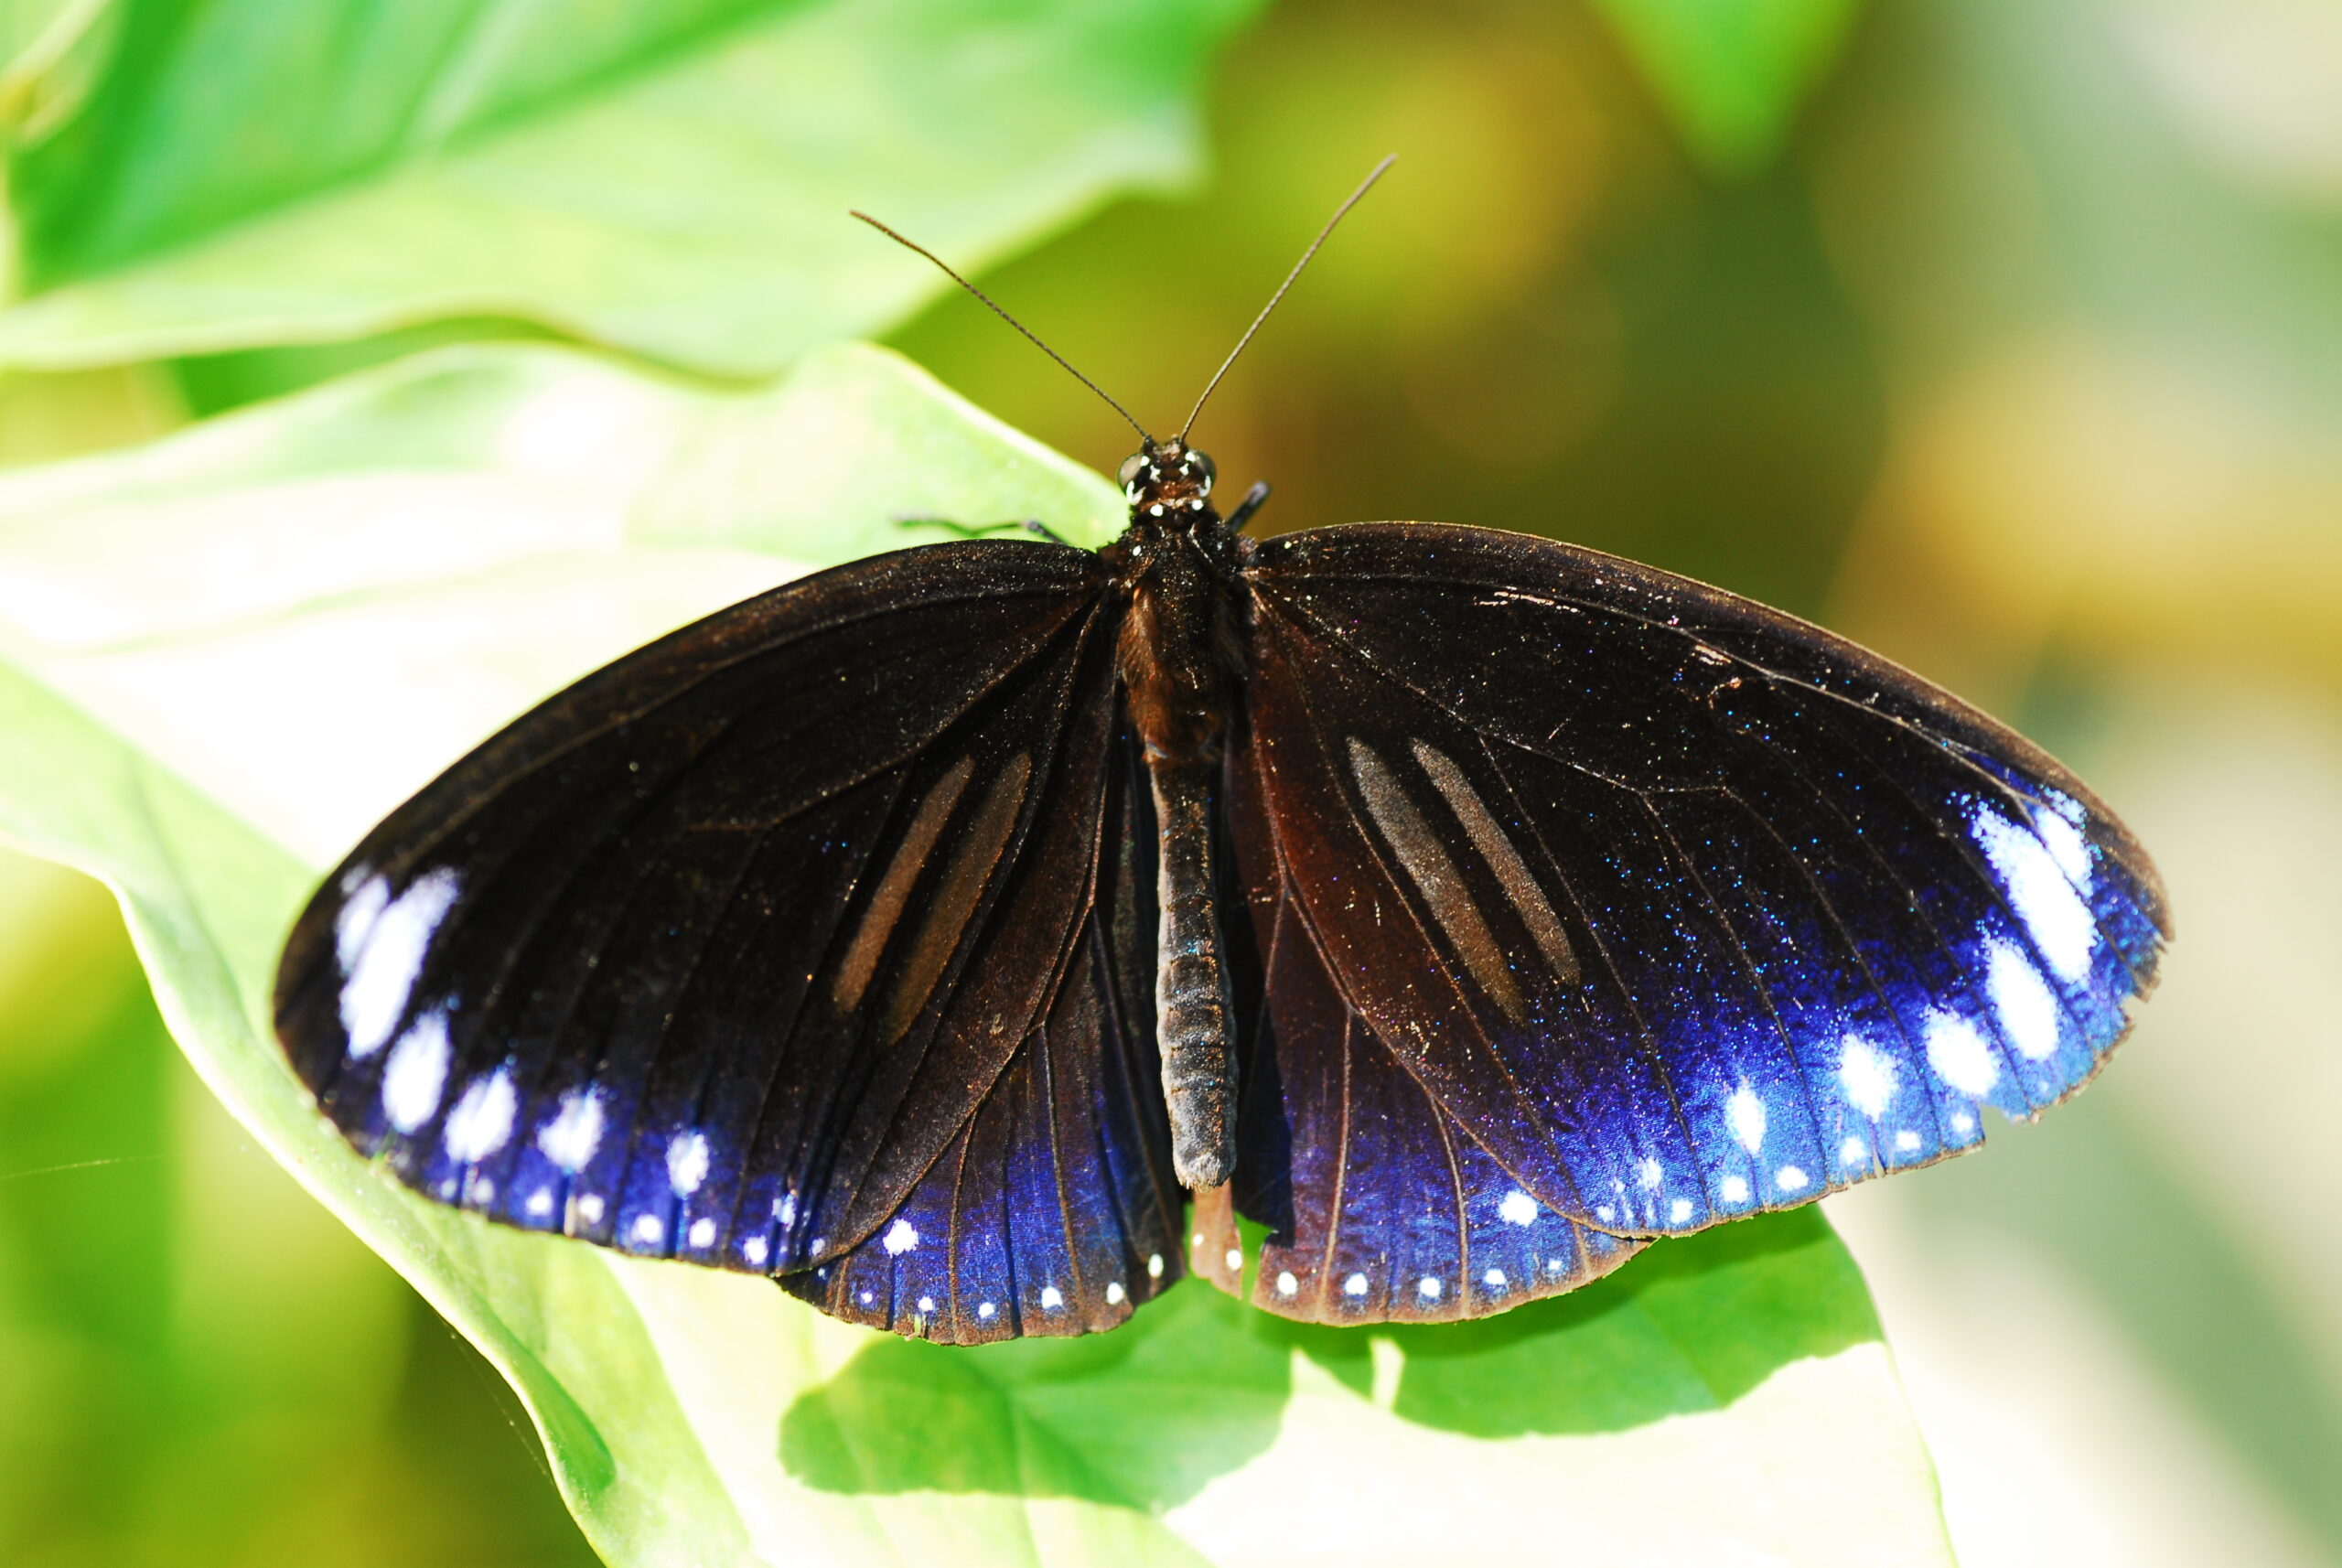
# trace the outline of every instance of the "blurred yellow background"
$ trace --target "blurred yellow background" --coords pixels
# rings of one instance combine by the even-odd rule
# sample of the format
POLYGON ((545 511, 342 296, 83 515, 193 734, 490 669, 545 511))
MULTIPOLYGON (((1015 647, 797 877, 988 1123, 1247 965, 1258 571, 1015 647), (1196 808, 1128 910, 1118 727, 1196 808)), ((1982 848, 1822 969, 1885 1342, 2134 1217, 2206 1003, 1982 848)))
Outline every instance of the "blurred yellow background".
MULTIPOLYGON (((1900 0, 1859 10, 1782 141, 1684 120, 1600 9, 1527 1, 1294 0, 1235 44, 1212 91, 1216 177, 1187 201, 1129 201, 983 277, 994 295, 1147 420, 1175 420, 1335 199, 1385 151, 1402 157, 1228 381, 1196 434, 1230 482, 1273 481, 1268 528, 1429 517, 1552 533, 1717 582, 1847 630, 2028 730, 2089 778, 2159 859, 2180 921, 2167 981, 2119 1062, 2083 1099, 1973 1157, 1831 1200, 1877 1293, 1968 1565, 2342 1563, 2342 1257, 2330 1109, 2342 1101, 2342 1039, 2326 991, 2342 947, 2342 10, 2326 0, 1900 0)), ((173 1052, 105 896, 68 872, 0 862, 0 1556, 14 1564, 555 1563, 588 1561, 500 1384, 394 1276, 247 1144, 173 1052)), ((172 423, 271 389, 285 357, 262 353, 0 385, 0 458, 19 462, 172 423)), ((892 339, 985 408, 1104 470, 1130 444, 1118 420, 970 301, 948 298, 892 339)))

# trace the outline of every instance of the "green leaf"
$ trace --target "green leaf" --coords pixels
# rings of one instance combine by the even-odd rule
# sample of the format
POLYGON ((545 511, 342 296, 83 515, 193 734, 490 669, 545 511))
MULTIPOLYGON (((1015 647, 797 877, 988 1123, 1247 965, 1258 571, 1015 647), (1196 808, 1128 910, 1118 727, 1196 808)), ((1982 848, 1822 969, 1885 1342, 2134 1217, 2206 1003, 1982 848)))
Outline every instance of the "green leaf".
POLYGON ((1102 540, 1119 522, 1113 487, 996 424, 891 354, 851 345, 821 351, 769 389, 724 396, 668 385, 559 349, 474 348, 431 354, 185 431, 142 450, 0 477, 0 834, 102 875, 119 892, 172 1029, 220 1097, 304 1183, 405 1274, 511 1378, 542 1430, 558 1482, 595 1543, 617 1564, 801 1563, 1000 1564, 1408 1563, 1562 1552, 1574 1564, 1780 1561, 1807 1564, 1947 1564, 1931 1476, 1853 1263, 1812 1209, 1661 1246, 1594 1288, 1470 1326, 1354 1332, 1286 1325, 1190 1282, 1112 1335, 951 1351, 830 1321, 763 1282, 497 1228, 414 1197, 356 1157, 317 1113, 269 1038, 266 1001, 278 942, 319 874, 384 811, 516 710, 650 635, 811 566, 919 536, 895 517, 1040 518, 1078 539, 1102 540))
POLYGON ((1767 163, 1777 151, 1801 102, 1835 58, 1854 16, 1858 0, 1596 0, 1677 124, 1691 152, 1712 169, 1726 175, 1745 174, 1767 163))
POLYGON ((1170 188, 1192 177, 1200 156, 1194 100, 1207 57, 1258 2, 1254 0, 219 0, 129 7, 110 70, 57 134, 16 151, 6 178, 20 245, 20 305, 0 315, 0 362, 54 368, 371 335, 432 319, 511 317, 717 374, 766 375, 808 347, 889 323, 943 284, 932 270, 845 217, 865 207, 970 266, 1130 187, 1170 188))
POLYGON ((122 8, 112 0, 8 0, 0 5, 0 149, 33 145, 53 134, 77 113, 108 62, 120 36, 122 8))

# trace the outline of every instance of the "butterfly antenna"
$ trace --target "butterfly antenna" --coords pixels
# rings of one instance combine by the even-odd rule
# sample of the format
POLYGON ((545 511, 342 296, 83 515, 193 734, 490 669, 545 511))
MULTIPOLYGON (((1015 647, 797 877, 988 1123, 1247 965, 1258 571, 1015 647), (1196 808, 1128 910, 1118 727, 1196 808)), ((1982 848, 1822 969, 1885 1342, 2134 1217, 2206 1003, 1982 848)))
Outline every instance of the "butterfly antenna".
POLYGON ((989 296, 934 254, 872 216, 852 209, 849 214, 929 261, 962 287, 979 300, 1095 393, 1131 424, 1149 448, 1155 445, 1153 437, 1122 405, 989 296))
POLYGON ((1341 220, 1395 162, 1395 153, 1381 159, 1335 211, 1219 367, 1198 400, 1177 438, 1182 446, 1208 399, 1230 369, 1341 220))

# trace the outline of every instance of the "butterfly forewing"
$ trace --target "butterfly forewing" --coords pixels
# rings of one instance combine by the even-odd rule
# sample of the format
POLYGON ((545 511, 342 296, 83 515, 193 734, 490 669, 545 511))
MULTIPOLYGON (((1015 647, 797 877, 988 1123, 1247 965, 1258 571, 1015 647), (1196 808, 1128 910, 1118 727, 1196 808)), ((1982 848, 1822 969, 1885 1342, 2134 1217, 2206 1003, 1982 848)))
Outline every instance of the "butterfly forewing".
POLYGON ((2121 825, 2047 756, 1921 682, 1817 629, 1690 582, 1542 540, 1431 525, 1370 525, 1288 536, 1264 546, 1247 575, 1255 599, 1246 723, 1267 816, 1276 823, 1295 898, 1345 997, 1422 1086, 1531 1197, 1585 1224, 1639 1235, 1683 1231, 1935 1157, 1975 1141, 1980 1104, 2025 1115, 2079 1088, 2124 1031, 2126 1004, 2151 985, 2166 918, 2151 866, 2121 825))
MULTIPOLYGON (((600 671, 514 724, 384 822, 324 886, 290 940, 278 980, 278 1029, 298 1070, 349 1139, 421 1190, 511 1223, 765 1273, 821 1267, 886 1230, 904 1201, 1046 1035, 1047 1067, 1068 1084, 1112 1076, 1088 1054, 1151 1050, 1151 1036, 1102 1023, 1093 937, 1112 727, 1115 611, 1095 557, 1060 546, 993 542, 908 552, 838 569, 723 612, 600 671)), ((1160 1125, 1069 1095, 1053 1124, 1112 1148, 1120 1171, 1146 1170, 1160 1125)), ((1151 1204, 1124 1202, 1143 1233, 1109 1243, 1145 1255, 1159 1247, 1159 1189, 1151 1204)))

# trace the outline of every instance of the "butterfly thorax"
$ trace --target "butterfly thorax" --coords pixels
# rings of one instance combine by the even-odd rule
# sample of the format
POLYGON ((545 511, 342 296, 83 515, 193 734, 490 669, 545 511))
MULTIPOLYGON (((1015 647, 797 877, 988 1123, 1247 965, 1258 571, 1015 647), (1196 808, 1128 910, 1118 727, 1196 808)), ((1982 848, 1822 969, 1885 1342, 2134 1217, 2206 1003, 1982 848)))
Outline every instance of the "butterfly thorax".
POLYGON ((1122 477, 1132 509, 1130 529, 1101 554, 1128 602, 1118 641, 1118 662, 1129 720, 1144 750, 1157 821, 1158 965, 1156 993, 1157 1038, 1177 1175, 1190 1188, 1214 1187, 1227 1179, 1234 1163, 1232 1007, 1215 909, 1213 807, 1230 696, 1240 670, 1238 544, 1209 500, 1214 472, 1209 458, 1176 442, 1152 445, 1123 465, 1122 477))
POLYGON ((1132 722, 1151 759, 1211 762, 1219 755, 1232 679, 1241 671, 1236 541, 1209 500, 1215 473, 1210 458, 1175 441, 1148 447, 1123 464, 1122 475, 1132 514, 1128 530, 1101 553, 1130 606, 1120 634, 1119 663, 1132 722))

